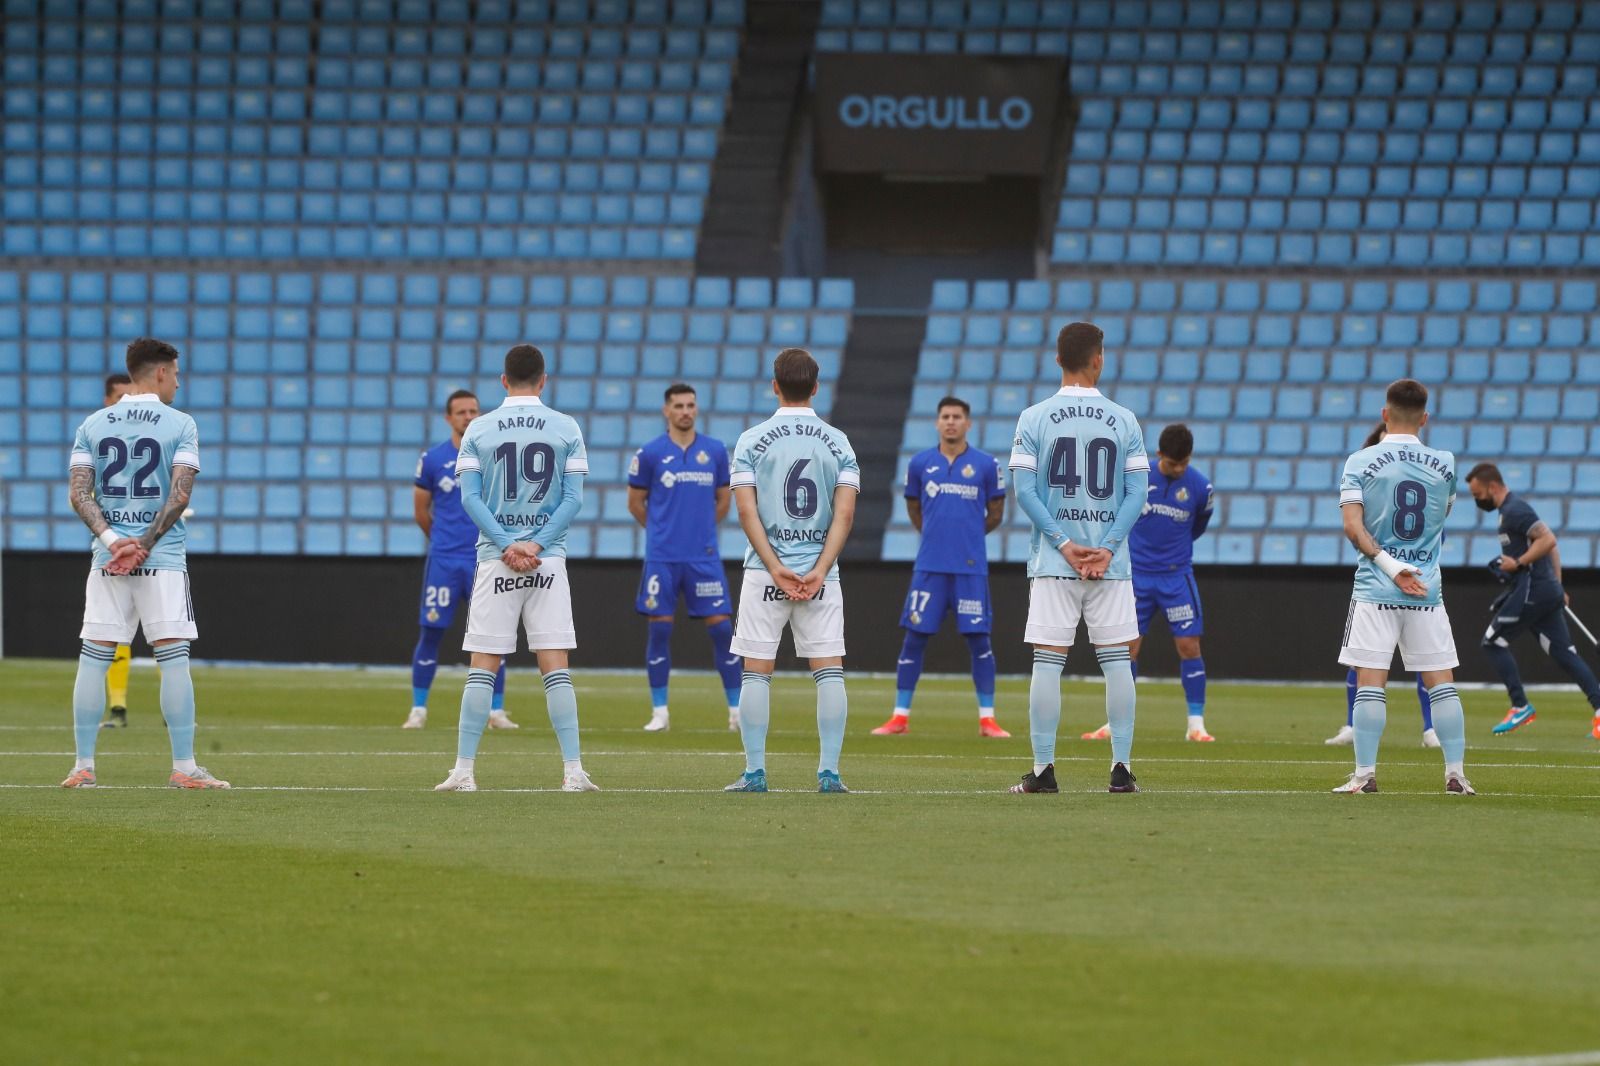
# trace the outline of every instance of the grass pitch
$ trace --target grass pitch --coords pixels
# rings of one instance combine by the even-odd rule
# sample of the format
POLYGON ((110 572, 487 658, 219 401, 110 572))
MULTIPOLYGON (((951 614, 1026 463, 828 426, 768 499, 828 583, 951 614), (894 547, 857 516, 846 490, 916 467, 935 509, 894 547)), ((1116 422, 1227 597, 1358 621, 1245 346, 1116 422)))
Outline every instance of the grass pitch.
POLYGON ((673 731, 649 736, 642 678, 576 674, 587 766, 604 793, 558 794, 560 768, 534 673, 513 671, 508 706, 523 730, 486 736, 474 795, 431 793, 452 765, 460 671, 441 673, 427 730, 403 733, 409 679, 399 672, 197 669, 201 762, 236 785, 231 794, 169 792, 154 667, 135 667, 129 730, 102 732, 98 791, 71 793, 53 787, 71 767, 71 663, 0 663, 0 1063, 308 1062, 854 1062, 1403 1063, 1600 1049, 1600 752, 1577 694, 1540 694, 1538 722, 1503 741, 1487 734, 1504 705, 1500 693, 1466 692, 1472 800, 1444 796, 1439 753, 1421 749, 1413 694, 1394 687, 1378 796, 1329 796, 1349 770, 1350 751, 1321 745, 1344 715, 1338 677, 1324 689, 1213 685, 1208 722, 1219 743, 1186 745, 1177 685, 1141 683, 1135 762, 1143 795, 1106 795, 1107 748, 1074 739, 1104 719, 1099 685, 1069 684, 1058 767, 1062 796, 1005 795, 1028 764, 1025 681, 1002 681, 998 713, 1014 740, 978 739, 968 683, 930 679, 920 688, 910 736, 869 737, 891 701, 891 681, 853 678, 843 777, 857 795, 816 796, 813 685, 802 675, 776 681, 769 775, 777 795, 722 795, 743 766, 708 674, 675 680, 673 731))

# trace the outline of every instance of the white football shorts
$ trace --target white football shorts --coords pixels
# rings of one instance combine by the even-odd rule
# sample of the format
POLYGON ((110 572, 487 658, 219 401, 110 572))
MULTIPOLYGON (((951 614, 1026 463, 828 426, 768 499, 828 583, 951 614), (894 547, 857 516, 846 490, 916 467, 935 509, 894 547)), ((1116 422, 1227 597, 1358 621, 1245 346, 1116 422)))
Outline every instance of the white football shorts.
POLYGON ((84 618, 80 639, 129 643, 141 626, 147 642, 165 639, 196 639, 197 631, 190 593, 189 575, 187 571, 140 568, 128 575, 113 576, 98 568, 91 569, 87 580, 84 618))
POLYGON ((1391 605, 1352 600, 1349 608, 1339 662, 1350 667, 1389 670, 1398 646, 1405 669, 1410 672, 1450 670, 1459 665, 1452 631, 1444 605, 1391 605))
POLYGON ((815 598, 805 601, 792 601, 772 580, 765 570, 745 569, 737 611, 735 634, 729 649, 735 654, 763 660, 776 659, 784 627, 790 626, 797 656, 821 658, 845 655, 844 618, 841 584, 837 578, 827 578, 815 598))
POLYGON ((1086 623, 1090 644, 1097 646, 1119 645, 1139 637, 1132 579, 1087 580, 1057 577, 1035 577, 1030 583, 1030 599, 1024 639, 1029 644, 1068 647, 1072 645, 1081 619, 1086 623))
POLYGON ((530 651, 571 649, 577 647, 565 558, 541 556, 541 565, 532 571, 517 574, 498 558, 477 563, 463 650, 507 656, 517 650, 519 623, 525 631, 530 651))

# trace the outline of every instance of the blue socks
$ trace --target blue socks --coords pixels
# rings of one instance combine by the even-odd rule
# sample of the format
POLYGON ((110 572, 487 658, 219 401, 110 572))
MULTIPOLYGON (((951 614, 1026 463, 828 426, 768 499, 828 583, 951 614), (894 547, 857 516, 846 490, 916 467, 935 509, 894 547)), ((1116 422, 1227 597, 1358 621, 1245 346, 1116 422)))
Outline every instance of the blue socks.
MULTIPOLYGON (((420 630, 419 640, 414 650, 412 667, 413 699, 412 706, 426 708, 439 663, 439 648, 445 631, 442 627, 423 626, 420 630)), ((503 710, 505 685, 505 664, 503 660, 494 678, 492 710, 503 710)))
POLYGON ((1430 692, 1424 684, 1419 674, 1416 679, 1416 686, 1422 718, 1422 727, 1424 731, 1435 728, 1432 716, 1432 701, 1430 692))
POLYGON ((1096 648, 1096 656, 1105 679, 1107 716, 1111 737, 1112 763, 1129 764, 1134 732, 1136 697, 1129 649, 1125 646, 1096 648))
POLYGON ((817 691, 817 719, 820 747, 818 771, 838 774, 840 757, 848 713, 848 704, 842 667, 826 667, 812 671, 817 691))
POLYGON ((1447 770, 1459 770, 1464 759, 1465 741, 1464 712, 1457 690, 1452 683, 1442 683, 1427 691, 1433 710, 1432 726, 1437 732, 1447 770))
POLYGON ((494 679, 494 673, 474 668, 469 671, 462 698, 458 731, 458 760, 474 760, 489 717, 494 679))
POLYGON ((1206 699, 1206 668, 1202 658, 1180 660, 1179 666, 1181 683, 1190 716, 1203 716, 1206 699))
POLYGON ((568 669, 552 670, 542 676, 546 694, 548 716, 556 735, 564 763, 573 763, 580 759, 578 712, 575 691, 568 669))
POLYGON ((746 772, 765 771, 766 739, 770 721, 770 675, 749 671, 743 671, 740 699, 740 733, 746 757, 746 772))
POLYGON ((1061 715, 1060 679, 1066 662, 1065 654, 1035 649, 1030 689, 1029 715, 1031 740, 1036 774, 1054 761, 1055 747, 1061 715))
POLYGON ((996 679, 996 666, 989 634, 983 633, 970 633, 965 636, 971 657, 971 669, 980 717, 992 717, 995 699, 996 679))
POLYGON ((491 701, 491 711, 503 711, 505 694, 506 672, 505 660, 503 658, 501 664, 495 675, 494 684, 491 701))
POLYGON ((104 709, 106 676, 115 657, 116 647, 84 641, 81 647, 79 665, 73 692, 73 716, 76 756, 80 764, 92 764, 104 709))
POLYGON ((897 661, 896 697, 894 710, 896 714, 909 712, 917 685, 924 667, 925 653, 931 635, 907 630, 897 661))
POLYGON ((668 703, 668 690, 671 667, 671 657, 670 646, 673 623, 669 621, 664 622, 652 621, 648 623, 646 658, 647 662, 647 677, 650 688, 653 708, 667 707, 668 703))
POLYGON ((723 620, 707 626, 707 632, 712 642, 715 666, 720 676, 730 710, 740 707, 740 694, 742 682, 742 657, 730 652, 734 629, 730 619, 723 620))
MULTIPOLYGON (((194 738, 196 723, 195 697, 190 670, 190 642, 179 641, 158 646, 152 650, 160 669, 160 705, 167 727, 174 763, 192 763, 194 756, 194 738)), ((184 765, 182 769, 193 770, 192 766, 184 765)))
POLYGON ((1383 687, 1360 687, 1357 692, 1354 703, 1353 714, 1355 761, 1358 771, 1370 772, 1376 765, 1379 746, 1386 721, 1386 693, 1383 687))

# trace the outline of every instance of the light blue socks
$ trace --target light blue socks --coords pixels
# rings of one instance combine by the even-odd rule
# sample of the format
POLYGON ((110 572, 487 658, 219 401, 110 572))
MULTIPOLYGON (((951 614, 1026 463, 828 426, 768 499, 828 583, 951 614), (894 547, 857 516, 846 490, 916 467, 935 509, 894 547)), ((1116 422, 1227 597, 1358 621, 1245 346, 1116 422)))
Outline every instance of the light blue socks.
POLYGON ((546 694, 548 716, 558 741, 564 763, 573 763, 580 760, 580 751, 577 703, 573 684, 568 669, 552 670, 542 676, 546 694))
POLYGON ((190 644, 187 640, 156 646, 152 651, 160 669, 160 706, 166 723, 175 766, 182 764, 179 768, 191 771, 194 757, 194 737, 196 725, 195 697, 190 670, 190 644))
MULTIPOLYGON (((1379 747, 1386 720, 1386 693, 1383 687, 1359 687, 1353 705, 1352 716, 1355 762, 1358 772, 1370 772, 1375 769, 1379 747)), ((1435 707, 1436 727, 1438 711, 1435 707)))
POLYGON ((848 703, 842 667, 827 667, 812 671, 817 693, 817 720, 820 745, 818 773, 827 772, 837 775, 848 713, 848 703))
POLYGON ((1431 702, 1432 725, 1439 739, 1447 770, 1459 770, 1464 759, 1465 742, 1464 711, 1456 687, 1447 681, 1428 690, 1427 694, 1431 702))
POLYGON ((1096 648, 1096 656, 1105 679, 1106 689, 1107 719, 1111 737, 1112 763, 1129 764, 1134 733, 1136 699, 1130 652, 1127 646, 1096 648))
POLYGON ((76 756, 79 764, 92 764, 106 700, 105 691, 107 673, 115 657, 116 647, 84 641, 81 648, 79 666, 73 692, 73 716, 76 756))
POLYGON ((1061 716, 1061 701, 1060 682, 1066 659, 1065 654, 1036 649, 1030 687, 1029 715, 1031 740, 1035 763, 1034 772, 1038 773, 1054 761, 1056 740, 1061 716))
POLYGON ((458 733, 458 760, 474 760, 490 714, 494 682, 494 672, 470 668, 462 697, 458 733))
POLYGON ((746 757, 746 772, 765 771, 766 740, 770 721, 770 676, 752 671, 743 671, 740 695, 740 733, 746 757))

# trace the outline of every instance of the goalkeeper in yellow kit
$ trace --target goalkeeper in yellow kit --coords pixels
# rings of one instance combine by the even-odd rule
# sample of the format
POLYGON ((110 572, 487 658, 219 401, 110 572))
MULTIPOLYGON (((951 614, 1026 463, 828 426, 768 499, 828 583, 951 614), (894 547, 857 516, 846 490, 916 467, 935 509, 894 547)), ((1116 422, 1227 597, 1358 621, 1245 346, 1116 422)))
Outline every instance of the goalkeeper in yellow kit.
MULTIPOLYGON (((108 716, 102 723, 102 728, 126 727, 127 723, 127 695, 131 663, 131 647, 127 643, 116 646, 115 657, 107 673, 108 716)), ((121 396, 133 390, 130 377, 124 373, 115 373, 106 377, 103 407, 108 407, 117 403, 121 396)))

